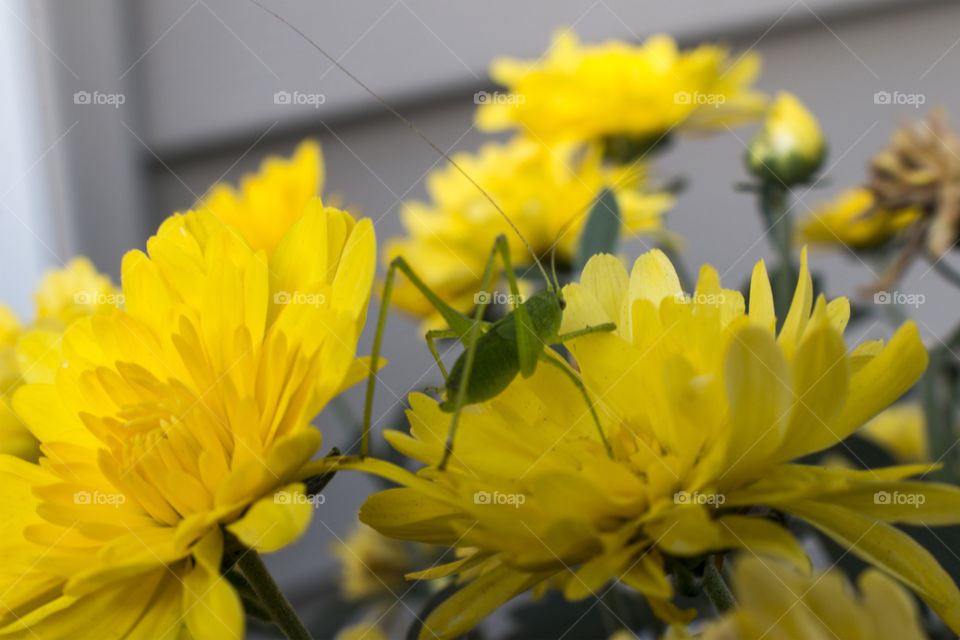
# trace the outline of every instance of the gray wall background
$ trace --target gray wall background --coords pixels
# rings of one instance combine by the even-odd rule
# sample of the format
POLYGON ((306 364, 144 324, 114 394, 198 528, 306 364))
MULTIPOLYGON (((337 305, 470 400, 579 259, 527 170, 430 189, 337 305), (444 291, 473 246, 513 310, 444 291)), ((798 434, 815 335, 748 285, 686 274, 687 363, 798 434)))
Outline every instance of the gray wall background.
MULTIPOLYGON (((217 179, 235 180, 271 153, 287 154, 307 135, 322 141, 327 167, 327 193, 337 193, 375 221, 379 241, 399 232, 398 211, 401 200, 424 197, 423 176, 440 162, 437 155, 282 25, 250 3, 224 0, 70 0, 37 0, 25 15, 41 87, 34 98, 47 134, 41 166, 50 180, 46 219, 57 221, 53 251, 40 253, 41 266, 79 252, 90 254, 102 269, 116 274, 123 251, 141 244, 166 214, 187 207, 217 179), (74 105, 70 97, 77 90, 122 91, 127 99, 119 109, 74 105), (323 92, 327 102, 318 110, 273 105, 276 90, 323 92)), ((475 150, 486 138, 472 127, 473 92, 491 87, 484 70, 494 54, 538 55, 554 28, 574 23, 585 41, 611 37, 639 39, 661 29, 674 33, 686 44, 721 38, 737 50, 754 49, 765 58, 760 87, 770 92, 785 88, 799 95, 819 118, 831 144, 827 177, 817 188, 797 190, 794 214, 803 217, 816 202, 863 178, 868 157, 885 144, 895 123, 923 115, 932 105, 945 105, 960 123, 960 4, 944 2, 871 2, 858 0, 695 2, 607 1, 450 3, 437 0, 379 0, 365 3, 275 2, 271 4, 396 105, 444 149, 475 150), (882 90, 924 94, 922 109, 874 104, 874 93, 882 90)), ((739 286, 759 258, 772 258, 751 195, 733 191, 733 184, 746 178, 740 161, 752 129, 742 129, 701 140, 682 140, 656 162, 657 177, 687 176, 691 184, 668 217, 669 227, 686 238, 688 268, 713 263, 730 286, 739 286)), ((357 508, 373 485, 367 478, 345 473, 335 479, 309 533, 300 543, 268 558, 285 586, 306 585, 314 574, 333 570, 326 548, 353 527, 357 508)), ((414 322, 397 315, 390 318, 384 355, 392 362, 383 372, 375 416, 395 411, 408 390, 436 384, 440 380, 414 322)), ((925 294, 925 303, 914 313, 931 345, 960 318, 960 296, 926 266, 915 265, 899 290, 925 294)), ((829 294, 849 295, 872 279, 871 266, 842 251, 812 254, 813 267, 829 275, 829 294)), ((352 437, 328 410, 319 419, 328 446, 349 444, 352 437)), ((857 331, 874 336, 889 334, 888 326, 867 324, 857 331)), ((369 325, 358 350, 368 354, 373 332, 369 325)), ((359 414, 361 390, 353 390, 347 399, 359 414)), ((645 247, 635 242, 625 248, 631 259, 645 247)), ((3 243, 34 242, 10 236, 3 243)))

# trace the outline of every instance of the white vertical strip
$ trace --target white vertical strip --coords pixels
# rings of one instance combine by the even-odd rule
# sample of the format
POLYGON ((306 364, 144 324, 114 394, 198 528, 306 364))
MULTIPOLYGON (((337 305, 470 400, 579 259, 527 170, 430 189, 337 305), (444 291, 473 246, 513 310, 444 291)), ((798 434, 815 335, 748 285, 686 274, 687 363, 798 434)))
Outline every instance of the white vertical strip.
POLYGON ((49 164, 44 160, 47 146, 43 133, 42 114, 35 62, 36 47, 42 46, 31 32, 28 0, 6 0, 0 8, 0 95, 5 96, 0 102, 0 301, 13 307, 22 318, 29 318, 32 313, 30 295, 41 272, 48 266, 59 264, 59 252, 51 224, 49 190, 49 164))

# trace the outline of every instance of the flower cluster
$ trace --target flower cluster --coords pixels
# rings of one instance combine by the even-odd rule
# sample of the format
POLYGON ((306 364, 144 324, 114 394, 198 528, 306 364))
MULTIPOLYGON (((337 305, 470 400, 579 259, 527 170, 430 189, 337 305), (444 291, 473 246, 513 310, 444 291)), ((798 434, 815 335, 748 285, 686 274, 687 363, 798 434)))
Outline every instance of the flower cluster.
MULTIPOLYGON (((521 594, 532 593, 511 637, 558 637, 585 621, 587 637, 688 639, 901 638, 922 640, 941 624, 960 633, 960 588, 923 535, 960 522, 960 456, 954 449, 960 327, 928 353, 915 323, 893 306, 890 338, 853 342, 858 319, 876 312, 824 294, 823 273, 812 275, 805 244, 837 244, 882 259, 897 242, 905 245, 880 282, 889 283, 922 251, 960 287, 960 276, 939 264, 960 230, 960 139, 940 117, 903 129, 873 161, 865 185, 842 193, 795 229, 790 218, 793 185, 817 186, 828 146, 816 117, 790 92, 769 99, 753 88, 760 58, 708 45, 681 52, 669 36, 583 46, 569 31, 559 33, 540 61, 498 60, 491 73, 508 93, 477 93, 476 122, 485 130, 511 129, 514 136, 453 157, 426 177, 427 199, 402 204, 404 236, 385 243, 387 274, 370 360, 357 356, 378 262, 373 223, 321 201, 325 169, 318 144, 304 141, 290 158, 269 158, 236 186, 217 184, 190 209, 166 218, 141 249, 124 255, 119 288, 82 257, 45 276, 35 296, 35 318, 25 325, 0 306, 0 638, 241 638, 250 616, 275 625, 289 638, 383 639, 397 636, 402 616, 414 618, 403 637, 460 638, 521 594), (690 280, 664 217, 685 180, 657 184, 648 157, 678 132, 716 131, 762 119, 743 163, 778 258, 769 271, 761 259, 740 290, 723 286, 718 270, 707 264, 690 280), (302 621, 259 557, 301 539, 332 477, 356 470, 385 482, 359 509, 360 526, 328 549, 340 566, 309 585, 310 623, 302 621), (440 385, 411 393, 399 428, 385 430, 389 460, 368 455, 375 392, 389 302, 424 319, 440 385), (319 457, 322 435, 312 421, 347 388, 367 379, 359 457, 346 446, 319 457), (632 264, 619 254, 624 234, 653 241, 632 264), (434 341, 457 339, 464 349, 449 369, 434 341), (555 635, 557 600, 583 614, 555 635), (595 603, 608 609, 617 629, 588 617, 595 603), (870 566, 852 586, 847 554, 870 566), (634 615, 619 616, 617 602, 629 602, 634 615), (909 395, 922 377, 922 405, 909 395)), ((350 424, 350 407, 339 405, 337 415, 350 424)))

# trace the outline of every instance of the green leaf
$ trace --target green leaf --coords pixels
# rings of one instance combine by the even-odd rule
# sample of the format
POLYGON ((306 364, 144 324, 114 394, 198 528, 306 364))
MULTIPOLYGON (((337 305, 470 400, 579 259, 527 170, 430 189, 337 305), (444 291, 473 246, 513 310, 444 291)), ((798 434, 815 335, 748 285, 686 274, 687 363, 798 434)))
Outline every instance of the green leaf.
POLYGON ((620 232, 621 222, 619 207, 614 192, 608 188, 604 188, 596 200, 585 225, 580 239, 579 252, 579 266, 581 270, 591 256, 601 253, 615 253, 617 246, 620 232))

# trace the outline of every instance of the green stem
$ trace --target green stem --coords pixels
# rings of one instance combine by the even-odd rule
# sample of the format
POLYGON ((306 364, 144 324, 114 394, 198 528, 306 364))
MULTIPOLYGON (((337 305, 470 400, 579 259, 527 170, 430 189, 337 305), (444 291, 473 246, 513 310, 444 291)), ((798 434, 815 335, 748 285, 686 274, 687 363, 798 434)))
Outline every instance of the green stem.
POLYGON ((778 266, 774 282, 774 302, 779 325, 781 325, 789 308, 796 282, 796 277, 793 253, 792 223, 787 206, 788 189, 780 182, 766 182, 761 186, 760 193, 761 208, 768 232, 773 238, 773 243, 778 255, 778 266))
POLYGON ((736 601, 731 591, 725 582, 723 577, 712 558, 708 558, 704 572, 703 579, 703 589, 716 609, 718 613, 722 614, 736 606, 736 601))
POLYGON ((270 615, 272 620, 289 640, 312 640, 312 636, 298 617, 292 606, 280 590, 259 554, 254 549, 249 549, 239 557, 237 564, 256 594, 264 608, 270 615))

